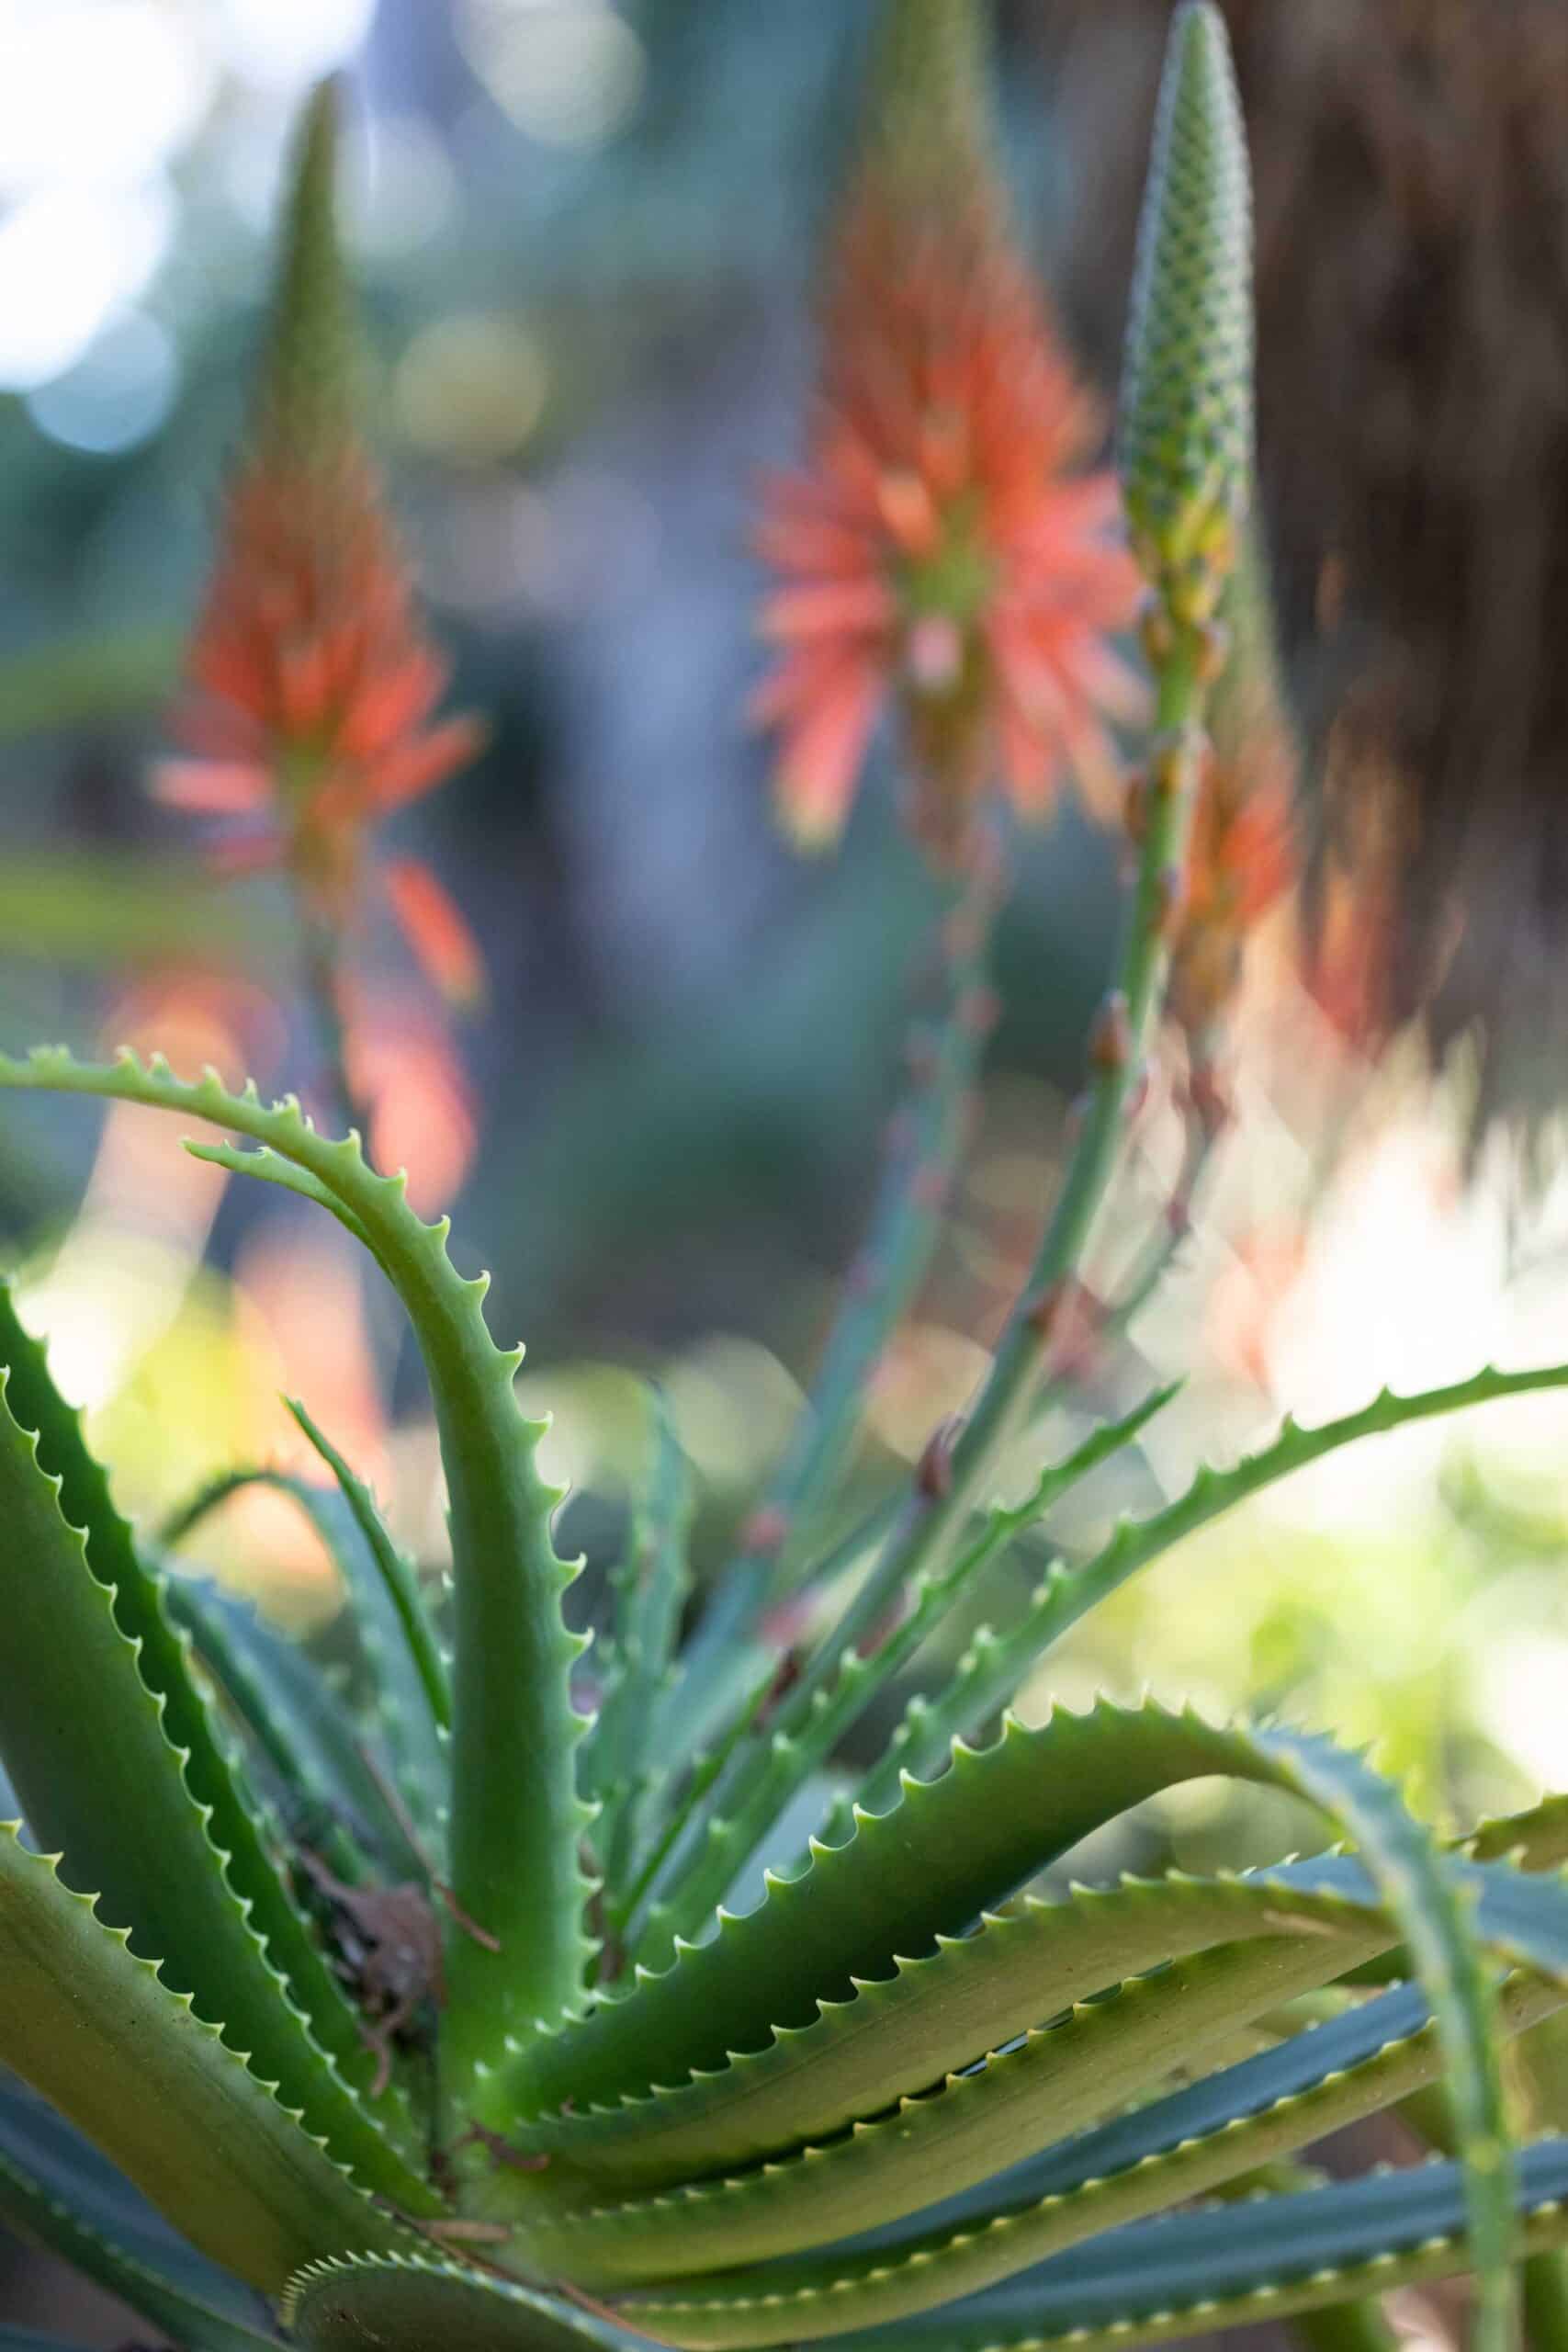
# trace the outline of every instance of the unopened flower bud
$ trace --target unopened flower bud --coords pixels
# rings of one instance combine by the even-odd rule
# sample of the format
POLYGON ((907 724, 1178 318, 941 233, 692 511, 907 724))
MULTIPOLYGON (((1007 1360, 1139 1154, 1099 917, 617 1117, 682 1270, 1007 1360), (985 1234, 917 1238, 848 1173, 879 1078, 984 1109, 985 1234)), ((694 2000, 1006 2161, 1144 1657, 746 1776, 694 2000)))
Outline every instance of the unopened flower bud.
POLYGON ((1088 1051, 1090 1067, 1098 1073, 1113 1073, 1125 1069, 1132 1057, 1133 1040, 1126 997, 1119 990, 1111 992, 1102 1002, 1090 1031, 1088 1051))
POLYGON ((1136 540, 1150 543, 1161 560, 1178 560, 1201 546, 1213 556, 1215 529, 1244 506, 1250 486, 1253 434, 1250 202, 1246 141, 1224 20, 1213 0, 1184 0, 1171 25, 1140 233, 1120 420, 1120 456, 1126 508, 1136 540))
POLYGON ((1232 645, 1231 632, 1222 621, 1211 618, 1205 621, 1199 629, 1196 665, 1197 675, 1201 683, 1211 685, 1222 675, 1229 661, 1232 645))

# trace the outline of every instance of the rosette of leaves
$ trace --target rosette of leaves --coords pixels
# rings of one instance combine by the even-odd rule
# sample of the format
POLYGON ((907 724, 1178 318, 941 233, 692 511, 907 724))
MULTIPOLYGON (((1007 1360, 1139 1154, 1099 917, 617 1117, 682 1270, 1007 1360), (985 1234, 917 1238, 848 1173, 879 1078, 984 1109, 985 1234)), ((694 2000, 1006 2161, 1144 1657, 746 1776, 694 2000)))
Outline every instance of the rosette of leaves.
POLYGON ((1164 1401, 1094 1435, 1021 1504, 980 1512, 954 1565, 920 1584, 879 1648, 829 1639, 783 1698, 742 1703, 720 1743, 745 1765, 725 1814, 704 1809, 712 1769, 682 1751, 681 1726, 703 1706, 675 1641, 685 1591, 683 1463, 661 1424, 652 1480, 594 1668, 598 1715, 581 1715, 539 1445, 468 1280, 390 1179, 283 1105, 126 1059, 96 1069, 49 1051, 0 1066, 0 1080, 168 1109, 243 1139, 192 1148, 313 1199, 355 1232, 398 1290, 424 1351, 449 1485, 454 1554, 450 1651, 365 1487, 318 1432, 338 1494, 300 1487, 355 1596, 366 1702, 352 1714, 303 1656, 217 1590, 168 1572, 125 1522, 6 1294, 0 1294, 6 1673, 0 1684, 0 1751, 26 1821, 0 1844, 0 2052, 27 2086, 0 2092, 0 2211, 200 2352, 296 2336, 308 2346, 777 2345, 831 2335, 890 2346, 1155 2338, 1481 2264, 1506 2294, 1509 2262, 1568 2235, 1568 2143, 1506 2153, 1499 2042, 1568 2003, 1568 1804, 1557 1802, 1442 1849, 1365 1762, 1302 1732, 1104 1703, 1025 1730, 1004 1702, 1058 1633, 1145 1563, 1244 1495, 1358 1437, 1535 1385, 1568 1385, 1568 1369, 1479 1378, 1281 1437, 1071 1566, 1048 1567, 1022 1613, 971 1643, 946 1687, 910 1707, 861 1792, 802 1852, 774 1828, 854 1721, 998 1554, 1164 1401), (1213 1881, 1173 1875, 1043 1900, 1019 1890, 1089 1833, 1163 1788, 1219 1772, 1301 1795, 1355 1847, 1213 1881), (1192 2203, 1441 2078, 1453 2100, 1455 2158, 1336 2188, 1296 2186, 1210 2212, 1192 2203), (443 1922, 441 1959, 401 1975, 413 1891, 443 1922), (754 1908, 737 1916, 721 1898, 759 1853, 776 1864, 754 1908), (1292 2034, 1291 2003, 1354 1982, 1340 2014, 1292 2034))
MULTIPOLYGON (((945 1510, 942 1544, 884 1549, 835 1622, 826 1562, 804 1569, 829 1631, 779 1677, 750 1555, 685 1639, 687 1475, 673 1432, 656 1413, 653 1469, 604 1629, 590 1645, 566 1629, 551 1488, 483 1300, 403 1190, 299 1110, 128 1057, 96 1068, 48 1050, 0 1065, 0 1083, 171 1111, 225 1136, 190 1148, 314 1203, 365 1247, 405 1307, 427 1370, 450 1503, 451 1594, 434 1608, 350 1467, 299 1409, 336 1484, 291 1487, 341 1564, 360 1645, 352 1701, 255 1616, 164 1558, 222 1494, 210 1490, 152 1544, 126 1524, 34 1341, 0 1289, 0 1755, 19 1814, 0 1843, 0 2217, 77 2265, 190 2352, 604 2346, 967 2347, 1156 2342, 1268 2314, 1324 2314, 1406 2282, 1470 2270, 1487 2352, 1506 2343, 1518 2265, 1533 2315, 1559 2308, 1553 2249, 1568 2240, 1568 2142, 1512 2144, 1502 2048, 1568 2005, 1568 1800, 1441 1843, 1365 1760, 1301 1730, 1107 1702, 1026 1729, 1009 1703, 1067 1627, 1187 1533, 1271 1481, 1360 1438, 1531 1387, 1568 1386, 1568 1367, 1477 1378, 1300 1430, 1114 1533, 1095 1556, 1044 1566, 1024 1607, 971 1639, 945 1682, 907 1707, 881 1759, 832 1799, 810 1839, 792 1826, 850 1731, 1068 1487, 1130 1444, 1163 1396, 1100 1429, 1006 1507, 925 1465, 900 1523, 945 1510), (1168 1787, 1217 1773, 1290 1793, 1316 1811, 1322 1851, 1240 1875, 1165 1875, 1042 1895, 1032 1882, 1085 1838, 1168 1787), (1391 2107, 1431 2128, 1431 2090, 1446 2095, 1432 2162, 1324 2186, 1294 2159, 1329 2131, 1391 2107)), ((1179 13, 1171 70, 1224 95, 1223 35, 1212 9, 1179 13)))

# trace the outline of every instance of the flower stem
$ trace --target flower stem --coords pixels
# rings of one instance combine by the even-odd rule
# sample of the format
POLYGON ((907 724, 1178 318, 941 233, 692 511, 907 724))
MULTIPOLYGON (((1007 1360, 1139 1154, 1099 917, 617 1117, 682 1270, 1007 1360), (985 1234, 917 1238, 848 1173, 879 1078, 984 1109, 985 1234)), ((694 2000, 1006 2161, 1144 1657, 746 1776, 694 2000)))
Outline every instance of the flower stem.
POLYGON ((886 1580, 901 1586, 916 1574, 938 1572, 949 1561, 973 1512, 986 1503, 1001 1461, 1033 1408, 1040 1382, 1050 1366, 1054 1320, 1084 1261, 1117 1164, 1132 1102, 1157 1023, 1168 969, 1168 941, 1201 752, 1211 639, 1202 621, 1165 629, 1159 659, 1156 750, 1145 797, 1139 865, 1112 984, 1097 1018, 1090 1044, 1091 1080, 1071 1159, 1028 1278, 1011 1311, 990 1371, 939 1476, 919 1479, 890 1539, 886 1580))
POLYGON ((994 1010, 987 982, 989 944, 1003 879, 999 854, 988 841, 977 847, 941 928, 945 997, 937 1024, 916 1023, 908 1047, 909 1087, 892 1122, 885 1170, 866 1241, 852 1271, 809 1396, 762 1502, 749 1520, 739 1551, 722 1573, 692 1642, 668 1708, 669 1753, 690 1755, 738 1702, 758 1664, 747 1642, 767 1609, 793 1586, 795 1566, 861 1427, 868 1387, 892 1333, 908 1310, 929 1267, 966 1132, 973 1083, 994 1010))
POLYGON ((316 1040, 318 1074, 331 1120, 345 1131, 357 1128, 363 1139, 368 1140, 368 1108, 358 1100, 349 1076, 347 1055, 347 1028, 344 1008, 344 978, 337 943, 331 927, 321 917, 300 904, 303 983, 316 1040))

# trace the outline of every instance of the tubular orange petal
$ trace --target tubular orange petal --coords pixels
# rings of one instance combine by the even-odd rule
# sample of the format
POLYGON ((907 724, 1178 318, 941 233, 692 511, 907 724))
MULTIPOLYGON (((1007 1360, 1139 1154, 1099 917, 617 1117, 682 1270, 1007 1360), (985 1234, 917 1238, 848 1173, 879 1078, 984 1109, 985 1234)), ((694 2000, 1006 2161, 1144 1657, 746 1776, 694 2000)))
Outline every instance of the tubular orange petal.
POLYGON ((884 696, 883 679, 874 663, 840 667, 831 686, 824 688, 808 710, 788 725, 776 789, 781 816, 793 839, 802 847, 826 847, 838 837, 845 822, 857 778, 884 696))
POLYGON ((370 783, 370 797, 377 809, 389 812, 423 796, 477 756, 486 741, 484 723, 470 716, 449 719, 423 736, 400 745, 376 765, 370 783))
POLYGON ((886 583, 873 572, 863 571, 858 576, 823 580, 781 591, 764 604, 759 624, 761 636, 777 642, 828 636, 858 635, 881 629, 892 617, 892 601, 886 583))
POLYGON ((381 882, 407 941, 423 969, 447 1001, 467 1011, 482 1003, 486 985, 483 960, 478 942, 459 909, 428 865, 412 858, 389 860, 381 868, 381 882))
POLYGON ((444 691, 447 681, 447 664, 430 649, 419 648, 411 652, 400 668, 382 674, 372 674, 359 683, 336 729, 335 747, 340 754, 352 759, 378 760, 412 729, 422 723, 444 691))
POLYGON ((265 767, 250 763, 199 759, 168 759, 155 764, 149 783, 152 797, 164 805, 192 814, 224 816, 247 814, 265 806, 272 789, 272 780, 265 767))

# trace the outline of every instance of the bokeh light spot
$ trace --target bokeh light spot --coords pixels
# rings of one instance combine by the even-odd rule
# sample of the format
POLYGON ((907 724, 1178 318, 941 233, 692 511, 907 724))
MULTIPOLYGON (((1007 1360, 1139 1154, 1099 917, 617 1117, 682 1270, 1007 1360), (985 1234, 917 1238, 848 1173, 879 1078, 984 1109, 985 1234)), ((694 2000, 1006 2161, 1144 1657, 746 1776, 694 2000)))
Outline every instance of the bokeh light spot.
POLYGON ((646 56, 637 34, 604 0, 465 0, 457 20, 461 43, 477 77, 517 126, 545 144, 588 148, 603 143, 623 128, 635 110, 646 78, 646 56))
POLYGON ((536 341, 518 323, 493 315, 462 314, 439 321, 421 331, 409 345, 398 368, 393 392, 401 432, 417 447, 457 463, 487 466, 513 455, 526 441, 541 415, 547 390, 546 365, 536 341))
POLYGON ((369 258, 391 260, 420 251, 450 226, 458 212, 457 181, 445 146, 432 127, 417 114, 389 114, 369 118, 355 112, 347 126, 344 197, 344 235, 352 250, 369 258))
POLYGON ((163 422, 171 404, 178 377, 177 360, 171 338, 158 322, 140 311, 118 320, 94 341, 76 366, 28 396, 28 409, 37 425, 55 441, 90 454, 110 455, 130 449, 150 436, 163 422))
POLYGON ((156 0, 0 0, 0 53, 6 63, 0 81, 0 192, 17 197, 47 187, 133 183, 159 171, 196 128, 212 96, 212 62, 176 11, 156 0))
POLYGON ((134 189, 58 188, 41 191, 12 208, 0 222, 0 387, 26 390, 40 386, 78 362, 112 313, 141 293, 164 257, 173 227, 173 201, 165 187, 152 185, 134 189))
POLYGON ((374 15, 376 0, 216 0, 217 32, 229 63, 256 84, 281 88, 309 81, 342 63, 363 42, 374 15))

